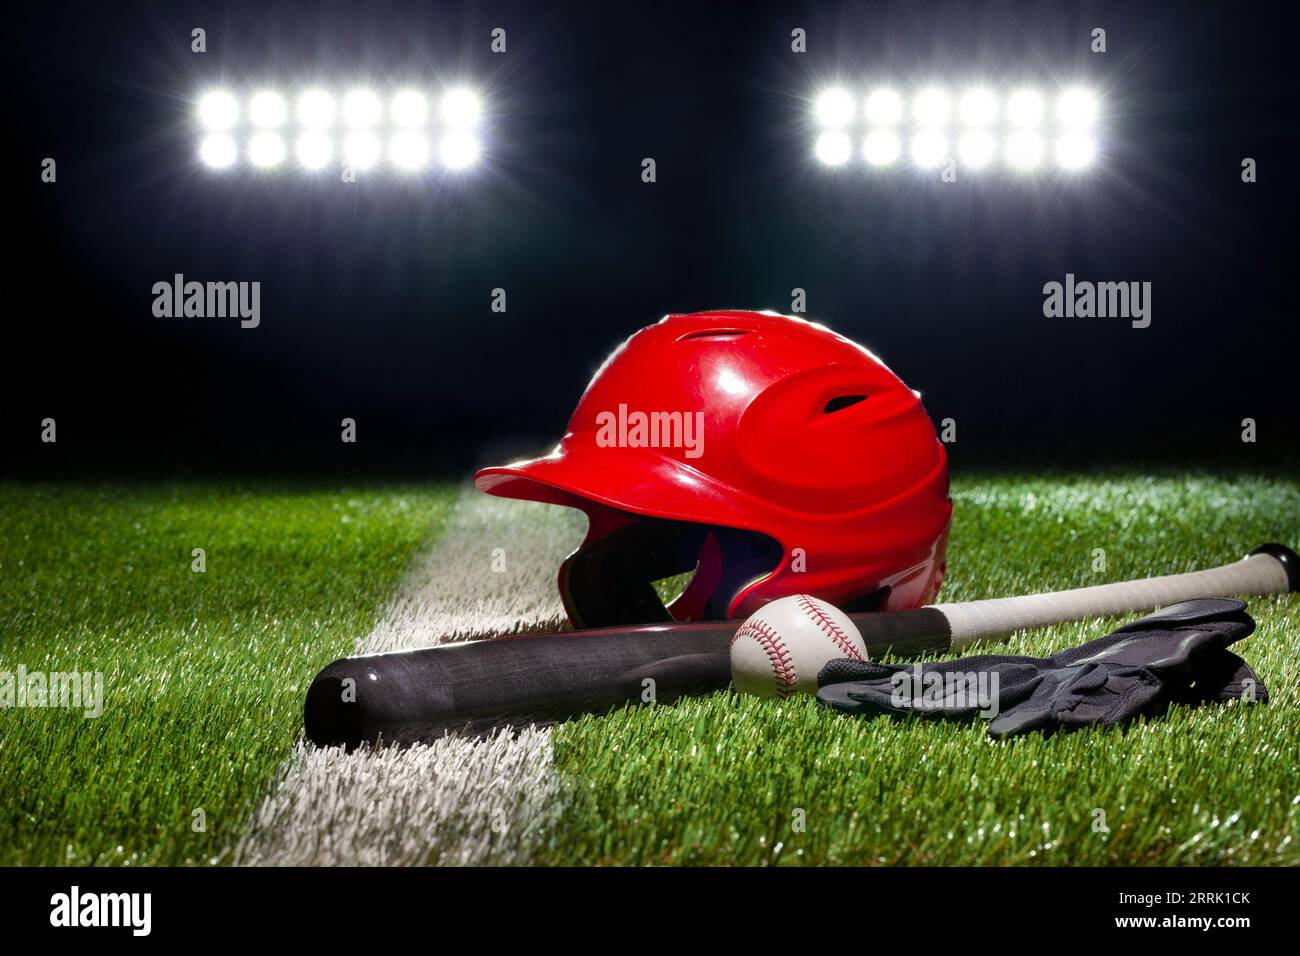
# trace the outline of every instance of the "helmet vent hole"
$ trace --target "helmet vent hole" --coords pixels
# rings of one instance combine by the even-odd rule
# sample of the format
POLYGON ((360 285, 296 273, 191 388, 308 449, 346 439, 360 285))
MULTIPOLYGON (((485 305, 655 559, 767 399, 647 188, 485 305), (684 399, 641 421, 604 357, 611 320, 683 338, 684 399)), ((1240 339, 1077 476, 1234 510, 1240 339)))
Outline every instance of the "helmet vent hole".
POLYGON ((824 414, 830 414, 864 401, 867 397, 866 395, 859 394, 855 395, 846 395, 838 396, 827 401, 824 410, 824 414))
POLYGON ((715 328, 717 329, 700 330, 683 335, 676 341, 701 340, 718 341, 735 339, 750 334, 752 330, 729 328, 715 328))

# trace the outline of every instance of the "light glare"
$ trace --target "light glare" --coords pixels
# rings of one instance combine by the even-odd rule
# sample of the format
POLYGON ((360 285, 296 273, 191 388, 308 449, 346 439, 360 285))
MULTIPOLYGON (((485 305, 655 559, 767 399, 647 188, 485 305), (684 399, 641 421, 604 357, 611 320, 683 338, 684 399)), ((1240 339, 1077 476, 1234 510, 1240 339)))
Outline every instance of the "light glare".
POLYGON ((901 151, 901 146, 898 136, 890 130, 875 130, 868 134, 864 142, 863 154, 867 162, 872 166, 881 167, 889 165, 897 160, 901 151))
POLYGON ((997 119, 998 109, 998 100, 991 91, 981 88, 975 88, 967 91, 962 97, 959 109, 962 122, 966 125, 972 127, 982 127, 991 125, 997 119))
POLYGON ((913 115, 918 124, 924 127, 936 127, 945 124, 949 117, 951 106, 949 95, 941 89, 935 88, 927 88, 918 94, 913 105, 913 115))
POLYGON ((947 140, 940 132, 933 130, 922 130, 914 135, 911 144, 911 153, 913 161, 921 168, 930 169, 938 166, 946 158, 947 150, 947 140))
POLYGON ((343 115, 347 124, 354 129, 368 129, 378 124, 382 117, 382 105, 377 95, 367 89, 358 89, 349 93, 343 102, 343 115))
POLYGON ((257 167, 267 169, 277 166, 284 158, 286 151, 285 143, 278 134, 267 132, 255 134, 251 139, 249 145, 249 160, 257 167))
POLYGON ((205 94, 200 100, 198 106, 198 116, 203 126, 210 130, 219 131, 227 130, 234 126, 239 116, 239 106, 234 96, 222 89, 205 94))
POLYGON ((376 136, 368 132, 357 132, 348 136, 344 144, 344 160, 349 167, 358 170, 365 170, 374 166, 379 161, 381 150, 381 143, 376 136))
POLYGON ((1106 117, 1106 105, 1095 89, 1080 85, 1036 87, 1026 84, 1005 85, 976 74, 968 84, 945 84, 946 76, 912 86, 892 85, 887 77, 877 77, 864 91, 851 86, 824 87, 810 98, 810 116, 821 128, 813 130, 812 154, 819 163, 836 168, 857 157, 865 166, 879 168, 895 165, 901 160, 927 170, 955 164, 972 171, 1002 167, 1024 172, 1053 170, 1084 171, 1101 162, 1104 139, 1097 132, 1106 117))
POLYGON ((407 130, 395 134, 390 145, 390 154, 393 164, 400 169, 411 171, 423 168, 428 164, 429 148, 426 137, 418 132, 407 130))
POLYGON ((1063 168, 1069 170, 1079 170, 1090 166, 1096 154, 1096 144, 1092 137, 1085 132, 1073 131, 1063 134, 1057 141, 1055 151, 1058 164, 1063 168))
POLYGON ((865 103, 865 114, 868 121, 874 125, 885 126, 893 126, 898 124, 902 118, 904 109, 903 101, 897 92, 891 89, 880 89, 869 94, 865 103))
POLYGON ((1090 91, 1079 88, 1074 88, 1064 92, 1057 103, 1057 116, 1062 125, 1069 127, 1085 127, 1091 125, 1096 118, 1098 107, 1096 97, 1090 91))
POLYGON ((846 125, 852 120, 854 112, 854 105, 852 96, 845 90, 837 88, 822 92, 816 99, 814 107, 815 116, 820 124, 827 127, 837 128, 846 125))
POLYGON ((964 135, 959 144, 959 156, 961 164, 965 167, 971 169, 982 169, 989 165, 996 152, 996 143, 992 135, 983 131, 974 131, 964 135))
POLYGON ((1012 125, 1024 129, 1034 128, 1038 126, 1043 116, 1043 100, 1041 95, 1035 91, 1026 89, 1015 92, 1009 99, 1007 103, 1007 115, 1012 125))
POLYGON ((420 93, 413 90, 404 90, 394 96, 391 106, 391 115, 395 123, 399 126, 411 128, 423 126, 426 120, 428 111, 426 98, 420 93))
POLYGON ((263 91, 254 95, 250 101, 249 110, 250 119, 255 126, 265 129, 272 129, 281 126, 287 118, 287 109, 283 96, 273 91, 263 91))
POLYGON ((297 141, 296 152, 298 160, 303 168, 311 170, 319 170, 328 164, 333 154, 333 144, 328 135, 318 131, 311 131, 301 135, 297 141))
POLYGON ((475 164, 479 158, 480 150, 479 144, 474 135, 466 131, 452 131, 443 138, 440 151, 442 161, 444 165, 453 170, 459 170, 467 168, 475 164))
POLYGON ((323 90, 316 89, 304 92, 299 99, 297 110, 299 122, 305 127, 311 129, 324 129, 330 127, 334 121, 335 107, 334 98, 328 93, 323 90))
POLYGON ((470 128, 476 124, 481 114, 481 99, 472 91, 462 87, 448 91, 443 97, 440 106, 440 113, 444 122, 450 126, 460 128, 470 128))
POLYGON ((828 166, 838 166, 847 161, 851 153, 851 144, 849 138, 845 133, 838 131, 830 131, 822 134, 816 141, 815 152, 819 161, 828 166))
POLYGON ((203 163, 212 169, 223 169, 232 165, 237 157, 237 149, 234 139, 229 135, 222 133, 213 133, 204 138, 200 146, 200 157, 203 163))
POLYGON ((1030 132, 1018 132, 1011 135, 1007 141, 1006 152, 1008 162, 1016 169, 1027 172, 1037 169, 1041 162, 1043 149, 1042 140, 1037 134, 1030 132))

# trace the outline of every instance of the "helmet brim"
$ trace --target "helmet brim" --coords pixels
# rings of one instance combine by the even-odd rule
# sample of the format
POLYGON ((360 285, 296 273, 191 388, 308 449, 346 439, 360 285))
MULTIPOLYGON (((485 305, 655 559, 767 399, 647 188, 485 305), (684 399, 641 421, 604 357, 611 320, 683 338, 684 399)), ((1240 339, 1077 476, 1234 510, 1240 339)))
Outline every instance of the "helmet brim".
POLYGON ((685 463, 662 455, 657 450, 620 448, 617 455, 610 455, 603 449, 560 448, 546 456, 477 471, 474 481, 479 490, 497 496, 582 508, 584 500, 643 516, 754 530, 761 528, 769 508, 723 485, 685 463))

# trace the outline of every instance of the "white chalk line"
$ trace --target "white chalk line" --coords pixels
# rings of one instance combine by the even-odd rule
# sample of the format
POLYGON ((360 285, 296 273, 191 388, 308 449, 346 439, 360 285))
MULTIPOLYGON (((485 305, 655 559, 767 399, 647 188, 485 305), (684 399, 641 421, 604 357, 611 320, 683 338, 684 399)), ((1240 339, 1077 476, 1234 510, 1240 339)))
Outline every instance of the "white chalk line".
MULTIPOLYGON (((300 741, 267 796, 252 814, 245 833, 234 852, 234 862, 244 865, 461 865, 525 864, 564 804, 564 783, 553 768, 550 730, 531 728, 484 738, 445 737, 431 744, 346 753, 340 748, 318 748, 300 741)), ((422 559, 372 631, 358 643, 357 654, 408 649, 493 634, 558 628, 565 621, 554 580, 559 563, 580 541, 586 520, 572 509, 497 499, 468 488, 455 504, 445 532, 422 559)))

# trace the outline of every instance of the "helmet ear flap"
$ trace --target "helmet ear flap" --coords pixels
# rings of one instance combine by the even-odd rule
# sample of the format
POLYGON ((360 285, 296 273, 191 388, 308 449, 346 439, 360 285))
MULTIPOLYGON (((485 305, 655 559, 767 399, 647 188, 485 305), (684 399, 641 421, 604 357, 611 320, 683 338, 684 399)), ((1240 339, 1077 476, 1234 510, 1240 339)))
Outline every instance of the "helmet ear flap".
POLYGON ((667 622, 672 619, 652 584, 647 581, 639 583, 626 580, 611 582, 599 551, 579 550, 570 555, 560 566, 558 584, 567 615, 575 628, 613 627, 633 624, 667 622))
POLYGON ((758 532, 716 526, 710 527, 700 552, 697 571, 685 590, 671 605, 670 610, 676 620, 717 620, 731 618, 733 605, 742 592, 777 569, 783 555, 783 548, 776 540, 758 532))
POLYGON ((857 613, 876 612, 881 611, 889 597, 891 589, 887 584, 871 591, 838 604, 839 609, 848 614, 857 613))
POLYGON ((671 617, 652 582, 694 570, 708 529, 691 523, 641 517, 607 509, 591 510, 589 532, 582 545, 561 564, 558 582, 565 608, 574 626, 582 628, 618 626, 671 621, 671 617))

